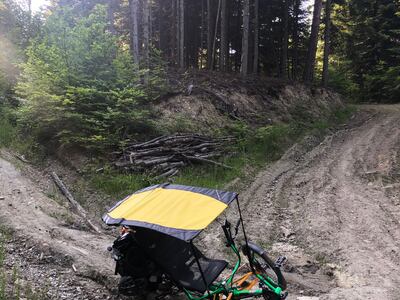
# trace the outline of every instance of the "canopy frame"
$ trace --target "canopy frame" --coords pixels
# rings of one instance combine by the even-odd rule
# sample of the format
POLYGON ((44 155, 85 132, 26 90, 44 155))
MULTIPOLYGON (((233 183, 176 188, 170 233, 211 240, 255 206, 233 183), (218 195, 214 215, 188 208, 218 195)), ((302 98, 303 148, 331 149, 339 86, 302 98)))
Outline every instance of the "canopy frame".
POLYGON ((138 191, 120 201, 109 210, 102 218, 107 225, 121 226, 122 225, 148 228, 177 238, 189 242, 196 237, 216 219, 236 198, 239 194, 232 192, 228 192, 204 188, 171 184, 167 184, 154 185, 138 191), (169 209, 176 206, 177 210, 169 209))
MULTIPOLYGON (((206 286, 206 291, 209 299, 212 299, 211 293, 205 277, 204 272, 201 266, 199 258, 195 250, 194 246, 193 241, 195 237, 191 240, 190 239, 190 244, 194 253, 194 258, 195 256, 196 263, 200 271, 201 276, 205 286, 206 286)), ((245 241, 246 246, 247 250, 249 247, 247 236, 243 220, 242 213, 239 201, 239 199, 238 194, 235 198, 236 201, 239 214, 239 217, 245 241)), ((247 251, 246 255, 248 259, 252 272, 255 274, 256 271, 253 264, 252 260, 250 256, 250 252, 248 251, 247 251)))

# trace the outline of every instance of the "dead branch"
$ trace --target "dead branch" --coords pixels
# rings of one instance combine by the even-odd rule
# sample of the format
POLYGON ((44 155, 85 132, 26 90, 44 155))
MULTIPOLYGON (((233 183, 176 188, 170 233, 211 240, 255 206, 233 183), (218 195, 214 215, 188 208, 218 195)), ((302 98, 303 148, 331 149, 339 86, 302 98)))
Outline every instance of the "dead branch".
POLYGON ((21 161, 28 164, 31 162, 27 160, 24 155, 22 155, 16 154, 15 157, 21 161))
POLYGON ((85 220, 92 229, 98 233, 102 233, 101 232, 90 220, 85 210, 74 198, 63 182, 55 172, 52 172, 51 175, 53 180, 57 186, 61 191, 63 194, 75 209, 80 216, 85 220))
POLYGON ((221 163, 204 158, 200 157, 190 156, 186 156, 188 160, 200 162, 204 162, 212 164, 223 167, 229 169, 233 169, 232 167, 221 163))

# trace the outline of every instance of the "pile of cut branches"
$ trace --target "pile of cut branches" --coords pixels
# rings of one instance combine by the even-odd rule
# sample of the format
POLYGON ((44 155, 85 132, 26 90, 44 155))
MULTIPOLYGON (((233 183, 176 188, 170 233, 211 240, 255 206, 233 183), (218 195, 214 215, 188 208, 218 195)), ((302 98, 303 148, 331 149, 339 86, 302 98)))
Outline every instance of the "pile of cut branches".
POLYGON ((135 143, 129 144, 122 152, 114 153, 118 155, 115 167, 133 172, 148 172, 157 178, 170 177, 175 176, 181 168, 193 164, 198 164, 202 163, 209 164, 213 164, 225 168, 231 168, 231 167, 217 161, 222 155, 226 156, 227 148, 232 145, 234 138, 230 137, 215 138, 194 134, 177 134, 168 136, 162 136, 143 143, 135 143))

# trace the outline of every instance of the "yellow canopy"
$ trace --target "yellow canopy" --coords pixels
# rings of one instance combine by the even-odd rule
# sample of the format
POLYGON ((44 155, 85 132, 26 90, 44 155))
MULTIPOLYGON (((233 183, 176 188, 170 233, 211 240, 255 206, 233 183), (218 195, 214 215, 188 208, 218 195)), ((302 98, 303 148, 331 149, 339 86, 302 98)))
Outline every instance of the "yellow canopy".
POLYGON ((145 227, 171 235, 186 241, 191 240, 220 215, 237 196, 236 193, 193 187, 179 185, 163 184, 146 188, 135 193, 116 204, 108 213, 103 216, 103 221, 109 225, 123 225, 145 227))

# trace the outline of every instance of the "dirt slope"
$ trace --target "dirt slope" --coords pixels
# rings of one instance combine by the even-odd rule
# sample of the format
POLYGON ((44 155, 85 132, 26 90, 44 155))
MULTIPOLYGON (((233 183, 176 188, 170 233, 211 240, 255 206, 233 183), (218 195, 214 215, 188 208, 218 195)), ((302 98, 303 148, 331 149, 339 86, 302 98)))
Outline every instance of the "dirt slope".
POLYGON ((65 223, 62 217, 70 215, 68 209, 43 194, 36 185, 26 178, 9 162, 0 157, 0 196, 5 198, 0 201, 0 224, 11 227, 15 233, 12 240, 6 245, 7 257, 6 263, 10 268, 17 267, 22 279, 27 281, 36 288, 49 289, 49 296, 53 299, 62 299, 73 296, 77 299, 107 299, 108 291, 95 281, 102 283, 103 275, 113 274, 112 262, 106 248, 111 244, 112 238, 106 235, 95 234, 85 230, 75 228, 65 223))
POLYGON ((178 92, 167 95, 155 102, 155 108, 160 121, 167 129, 195 131, 206 133, 215 133, 215 129, 220 129, 226 126, 236 124, 240 120, 248 125, 257 127, 284 122, 289 122, 297 120, 302 120, 307 117, 314 119, 322 119, 330 115, 339 108, 343 106, 342 97, 338 94, 330 90, 292 83, 287 83, 269 78, 251 77, 245 79, 227 74, 197 72, 193 72, 186 78, 181 78, 180 84, 172 89, 178 92), (192 87, 189 92, 187 87, 192 87))
POLYGON ((291 299, 296 299, 300 295, 314 296, 318 299, 390 299, 395 300, 400 299, 400 152, 400 105, 394 106, 370 106, 362 107, 359 113, 344 129, 329 137, 311 151, 305 153, 298 144, 292 149, 278 162, 261 173, 244 196, 248 225, 251 237, 258 241, 273 241, 272 252, 280 252, 289 257, 288 275, 292 291, 291 299))

